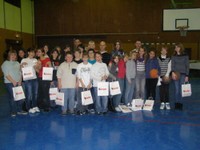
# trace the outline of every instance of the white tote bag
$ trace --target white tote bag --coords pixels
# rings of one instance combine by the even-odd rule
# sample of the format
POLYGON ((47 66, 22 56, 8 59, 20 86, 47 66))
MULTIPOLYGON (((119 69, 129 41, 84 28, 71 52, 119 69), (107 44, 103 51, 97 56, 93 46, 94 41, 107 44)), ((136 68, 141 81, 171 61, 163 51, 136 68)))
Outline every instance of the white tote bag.
POLYGON ((89 90, 81 92, 81 95, 82 105, 88 105, 93 103, 93 99, 91 93, 91 92, 92 91, 89 90))
POLYGON ((50 100, 56 100, 57 95, 58 91, 58 88, 50 88, 49 90, 49 94, 50 100))
POLYGON ((30 80, 34 78, 34 76, 33 67, 24 67, 23 69, 22 67, 22 72, 23 80, 30 80))
POLYGON ((99 82, 97 86, 97 92, 98 96, 108 96, 109 94, 109 89, 108 82, 99 82))
POLYGON ((110 82, 110 95, 116 95, 121 94, 121 90, 119 85, 119 81, 113 81, 115 82, 110 82))
POLYGON ((133 99, 131 105, 132 103, 132 110, 135 111, 142 110, 142 108, 144 104, 144 100, 142 99, 133 99))
POLYGON ((18 87, 14 87, 12 88, 13 92, 13 96, 15 101, 17 101, 25 99, 25 96, 22 86, 16 86, 18 87))
POLYGON ((185 84, 182 84, 182 97, 187 97, 192 95, 191 84, 189 83, 185 84))
POLYGON ((55 101, 56 105, 64 106, 64 93, 59 92, 58 91, 57 96, 55 101))
POLYGON ((43 67, 42 77, 42 81, 43 80, 51 81, 53 76, 53 68, 51 67, 43 67))
POLYGON ((143 107, 143 111, 144 110, 152 111, 154 104, 154 100, 153 100, 149 98, 149 99, 145 101, 145 103, 143 107))

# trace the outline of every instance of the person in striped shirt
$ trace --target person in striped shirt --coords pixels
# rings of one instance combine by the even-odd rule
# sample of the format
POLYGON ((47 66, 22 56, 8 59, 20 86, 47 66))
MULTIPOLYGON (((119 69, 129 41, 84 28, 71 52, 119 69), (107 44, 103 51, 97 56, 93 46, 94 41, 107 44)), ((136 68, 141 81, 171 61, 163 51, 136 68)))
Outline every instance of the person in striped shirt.
POLYGON ((136 71, 135 86, 136 93, 135 94, 135 98, 139 98, 144 99, 145 97, 145 78, 146 80, 145 75, 145 68, 146 54, 145 49, 146 48, 143 47, 139 48, 138 55, 138 56, 136 60, 136 71))
POLYGON ((168 47, 166 46, 162 46, 161 50, 161 54, 158 58, 158 60, 161 72, 160 71, 161 85, 159 86, 160 100, 161 102, 160 109, 164 109, 165 108, 169 110, 170 109, 169 96, 169 84, 170 82, 169 77, 171 70, 171 61, 170 56, 169 58, 167 54, 168 50, 168 47))

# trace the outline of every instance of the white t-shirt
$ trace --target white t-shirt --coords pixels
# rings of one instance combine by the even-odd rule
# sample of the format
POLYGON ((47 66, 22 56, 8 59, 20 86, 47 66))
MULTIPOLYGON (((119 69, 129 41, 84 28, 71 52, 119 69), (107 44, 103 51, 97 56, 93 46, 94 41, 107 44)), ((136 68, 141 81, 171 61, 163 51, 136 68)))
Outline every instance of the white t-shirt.
POLYGON ((21 64, 25 62, 27 63, 27 65, 23 65, 23 67, 32 67, 33 71, 33 76, 35 76, 31 79, 36 79, 37 78, 35 70, 33 67, 36 65, 37 61, 37 59, 33 58, 29 59, 31 58, 24 58, 23 60, 22 58, 21 64))
POLYGON ((105 76, 109 76, 109 72, 106 64, 105 63, 101 63, 97 62, 92 66, 91 71, 91 77, 93 81, 93 87, 97 87, 99 81, 100 82, 105 81, 106 80, 103 80, 101 81, 102 77, 105 76))
MULTIPOLYGON (((92 64, 89 63, 85 64, 83 62, 79 64, 78 63, 77 70, 77 75, 78 79, 82 79, 83 82, 86 87, 89 85, 91 79, 90 75, 92 64)), ((81 83, 79 81, 79 87, 82 87, 81 83)))

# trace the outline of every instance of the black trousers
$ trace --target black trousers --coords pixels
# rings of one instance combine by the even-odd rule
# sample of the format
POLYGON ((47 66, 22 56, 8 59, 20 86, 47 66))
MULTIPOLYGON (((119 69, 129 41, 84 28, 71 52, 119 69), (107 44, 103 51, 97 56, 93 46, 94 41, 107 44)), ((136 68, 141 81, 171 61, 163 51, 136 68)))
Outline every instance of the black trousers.
POLYGON ((43 78, 39 78, 38 81, 39 81, 38 84, 39 82, 38 89, 38 106, 42 109, 49 109, 50 107, 50 100, 49 95, 50 81, 45 81, 41 79, 43 78))
POLYGON ((169 83, 167 83, 161 82, 161 84, 159 88, 160 96, 160 98, 161 102, 165 102, 163 103, 169 102, 169 83))
POLYGON ((155 100, 156 94, 156 88, 158 80, 158 78, 153 79, 155 78, 149 78, 147 79, 146 80, 146 98, 148 99, 150 97, 154 98, 152 99, 155 100))

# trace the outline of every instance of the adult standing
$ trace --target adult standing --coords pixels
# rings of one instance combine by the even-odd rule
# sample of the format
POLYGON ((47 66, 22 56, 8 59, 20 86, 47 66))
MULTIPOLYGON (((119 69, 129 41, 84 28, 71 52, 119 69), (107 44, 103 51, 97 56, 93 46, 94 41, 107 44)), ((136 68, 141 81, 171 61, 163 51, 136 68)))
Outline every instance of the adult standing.
POLYGON ((172 79, 174 80, 175 90, 175 109, 177 109, 182 110, 183 108, 181 92, 181 85, 189 81, 189 59, 188 55, 186 55, 184 51, 184 47, 182 43, 177 43, 175 46, 175 51, 173 56, 172 57, 172 79))
POLYGON ((26 114, 26 112, 22 111, 22 101, 15 101, 14 98, 13 92, 12 88, 21 85, 21 76, 20 65, 18 61, 17 60, 17 54, 15 50, 10 50, 8 53, 8 55, 7 60, 4 61, 1 67, 4 75, 4 82, 6 86, 6 88, 8 92, 9 99, 9 103, 11 110, 11 116, 14 117, 17 115, 15 114, 26 114))

